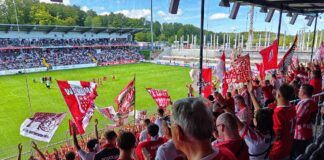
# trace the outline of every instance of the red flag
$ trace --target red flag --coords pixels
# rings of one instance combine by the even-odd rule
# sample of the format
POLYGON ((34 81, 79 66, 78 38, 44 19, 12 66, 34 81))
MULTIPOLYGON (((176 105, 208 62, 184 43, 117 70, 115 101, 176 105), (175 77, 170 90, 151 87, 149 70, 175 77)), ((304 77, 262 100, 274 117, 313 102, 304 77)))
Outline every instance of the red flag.
POLYGON ((278 42, 276 39, 269 47, 265 48, 264 49, 260 51, 261 56, 262 56, 264 67, 264 71, 272 69, 276 69, 277 68, 278 54, 278 42))
POLYGON ((288 67, 289 67, 292 61, 292 59, 296 46, 297 40, 298 38, 296 34, 294 42, 290 48, 286 53, 280 62, 278 66, 280 70, 285 71, 283 72, 287 72, 288 71, 288 67))
MULTIPOLYGON (((228 89, 228 84, 226 80, 223 80, 222 93, 222 94, 225 98, 226 94, 226 93, 228 89)), ((225 77, 225 76, 224 75, 224 77, 225 77)))
POLYGON ((247 82, 247 81, 252 79, 251 76, 251 74, 250 59, 249 55, 244 55, 246 56, 240 56, 240 57, 236 59, 235 64, 234 70, 236 78, 236 83, 247 82))
POLYGON ((161 108, 165 110, 170 104, 171 100, 167 90, 159 90, 151 88, 148 88, 146 89, 148 92, 152 97, 155 101, 159 108, 161 108))
POLYGON ((260 79, 263 80, 265 79, 265 72, 263 66, 264 68, 263 63, 259 64, 255 64, 257 69, 258 69, 258 70, 260 74, 260 79))
POLYGON ((202 86, 202 92, 203 96, 207 98, 210 94, 211 96, 212 90, 212 68, 203 68, 202 73, 202 77, 203 81, 202 86))
POLYGON ((77 128, 80 134, 81 134, 85 133, 85 129, 87 126, 93 114, 94 106, 94 101, 97 95, 96 90, 96 84, 91 82, 75 81, 57 81, 59 87, 67 105, 71 113, 77 128))
POLYGON ((115 101, 118 106, 118 112, 121 113, 132 112, 130 111, 134 110, 135 100, 135 77, 119 94, 116 98, 115 101))

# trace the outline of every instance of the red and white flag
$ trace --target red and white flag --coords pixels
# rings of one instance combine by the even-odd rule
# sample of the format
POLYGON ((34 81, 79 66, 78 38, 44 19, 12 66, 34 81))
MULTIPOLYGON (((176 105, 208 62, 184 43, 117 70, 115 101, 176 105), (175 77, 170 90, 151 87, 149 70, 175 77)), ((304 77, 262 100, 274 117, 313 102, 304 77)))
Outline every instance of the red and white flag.
POLYGON ((113 106, 108 106, 110 107, 100 108, 96 108, 99 112, 99 113, 105 117, 109 120, 114 122, 116 118, 117 114, 113 106))
POLYGON ((118 106, 118 112, 121 113, 128 113, 134 110, 135 102, 135 77, 119 94, 116 98, 115 101, 118 106))
POLYGON ((317 60, 321 60, 324 59, 324 45, 322 42, 316 53, 315 54, 313 59, 317 60))
POLYGON ((67 105, 70 111, 78 131, 81 134, 85 133, 85 129, 87 126, 93 114, 94 110, 94 101, 97 95, 96 88, 96 84, 91 82, 77 81, 57 81, 59 87, 67 105))
POLYGON ((236 83, 240 83, 243 82, 243 83, 247 82, 247 81, 252 79, 251 74, 250 59, 249 55, 244 55, 246 56, 240 56, 240 57, 236 59, 234 68, 236 79, 236 83))
POLYGON ((136 110, 135 120, 136 124, 139 124, 141 120, 143 120, 147 118, 147 110, 140 110, 142 111, 136 110))
POLYGON ((225 72, 225 53, 223 52, 218 63, 215 67, 215 71, 214 73, 218 80, 221 82, 223 81, 225 72))
POLYGON ((264 67, 264 71, 270 70, 273 69, 277 69, 278 53, 278 42, 276 39, 271 45, 264 49, 260 51, 261 56, 262 56, 264 67))
POLYGON ((51 139, 64 118, 66 114, 67 113, 50 113, 36 112, 32 118, 30 118, 26 119, 22 124, 20 128, 20 135, 31 138, 37 140, 46 142, 50 142, 51 139))
POLYGON ((288 67, 291 65, 293 54, 294 54, 297 43, 297 41, 298 37, 296 35, 295 38, 294 42, 287 52, 286 53, 280 62, 278 66, 280 71, 288 72, 286 71, 288 71, 288 67))
POLYGON ((259 64, 255 64, 257 69, 258 69, 261 81, 262 80, 264 80, 266 75, 265 74, 264 68, 262 67, 264 67, 263 63, 259 64))
POLYGON ((171 100, 167 90, 159 90, 151 88, 148 88, 146 89, 148 92, 152 97, 155 101, 159 108, 161 108, 165 110, 170 104, 171 100))
POLYGON ((210 96, 212 92, 212 68, 203 68, 202 71, 202 80, 203 78, 202 87, 202 93, 204 97, 208 98, 209 94, 210 96))

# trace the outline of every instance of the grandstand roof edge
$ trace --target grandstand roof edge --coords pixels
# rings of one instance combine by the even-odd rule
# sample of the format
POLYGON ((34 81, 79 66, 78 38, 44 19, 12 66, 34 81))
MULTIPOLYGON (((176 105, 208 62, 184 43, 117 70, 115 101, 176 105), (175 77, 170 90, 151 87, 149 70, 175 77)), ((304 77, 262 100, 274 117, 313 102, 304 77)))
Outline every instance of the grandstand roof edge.
MULTIPOLYGON (((131 34, 139 32, 144 31, 144 32, 148 30, 147 28, 123 28, 105 27, 101 27, 81 26, 70 26, 50 25, 39 25, 23 24, 19 24, 19 27, 20 31, 29 33, 32 31, 40 32, 44 32, 47 34, 51 32, 61 32, 65 33, 74 32, 78 32, 82 34, 88 32, 97 34, 100 33, 107 33, 111 34, 114 33, 127 34, 127 33, 131 34)), ((8 32, 13 31, 18 31, 18 29, 17 24, 0 24, 0 31, 8 32)))

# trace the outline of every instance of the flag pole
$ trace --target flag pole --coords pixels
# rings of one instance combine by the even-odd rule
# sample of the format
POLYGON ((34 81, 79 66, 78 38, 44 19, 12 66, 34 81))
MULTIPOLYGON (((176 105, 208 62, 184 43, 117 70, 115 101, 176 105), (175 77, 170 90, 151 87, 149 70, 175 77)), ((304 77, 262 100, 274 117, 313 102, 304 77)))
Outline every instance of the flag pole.
POLYGON ((201 15, 200 24, 200 58, 199 63, 200 61, 199 66, 200 70, 199 79, 199 94, 201 97, 202 93, 202 86, 203 80, 202 76, 203 64, 203 58, 204 42, 204 8, 205 0, 201 0, 201 10, 200 17, 201 15))
POLYGON ((136 84, 136 74, 134 74, 134 125, 136 125, 136 86, 135 88, 136 84))
MULTIPOLYGON (((30 115, 31 117, 33 113, 32 111, 32 107, 31 103, 30 94, 27 75, 25 64, 23 62, 23 66, 25 81, 27 91, 28 99, 28 100, 30 111, 30 115)), ((18 16, 16 2, 16 0, 13 0, 14 8, 15 13, 16 23, 18 34, 20 33, 19 21, 18 16)), ((30 140, 30 153, 31 157, 33 155, 32 144, 32 140, 30 140)), ((20 49, 20 53, 22 53, 22 49, 20 49)))
POLYGON ((311 52, 311 59, 310 59, 312 62, 314 51, 314 44, 316 35, 316 31, 317 25, 318 14, 316 14, 315 21, 314 29, 313 34, 314 34, 313 37, 312 45, 311 52))

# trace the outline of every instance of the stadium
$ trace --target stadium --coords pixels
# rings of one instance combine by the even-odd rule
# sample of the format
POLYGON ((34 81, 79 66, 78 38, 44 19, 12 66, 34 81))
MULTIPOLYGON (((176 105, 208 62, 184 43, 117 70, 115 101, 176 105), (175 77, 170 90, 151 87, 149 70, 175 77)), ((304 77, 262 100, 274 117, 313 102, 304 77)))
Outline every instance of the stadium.
POLYGON ((319 160, 324 156, 324 109, 323 105, 324 41, 324 4, 319 0, 302 1, 270 0, 188 0, 155 1, 109 0, 104 2, 97 0, 80 2, 76 0, 2 0, 0 4, 0 89, 1 103, 0 122, 0 159, 65 160, 144 160, 203 159, 207 160, 224 159, 234 160, 257 159, 277 160, 282 159, 302 160, 306 159, 319 160))

